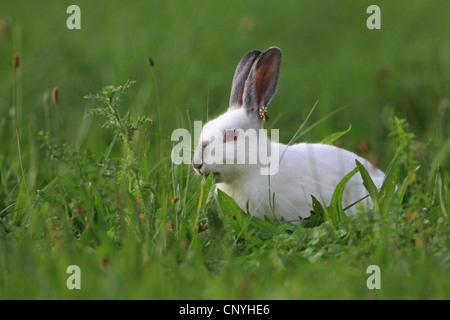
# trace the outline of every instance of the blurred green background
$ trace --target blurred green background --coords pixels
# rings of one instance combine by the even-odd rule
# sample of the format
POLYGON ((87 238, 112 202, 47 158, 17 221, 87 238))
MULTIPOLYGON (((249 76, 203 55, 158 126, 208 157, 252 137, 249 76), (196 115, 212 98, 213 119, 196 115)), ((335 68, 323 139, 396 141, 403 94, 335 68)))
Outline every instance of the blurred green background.
POLYGON ((250 50, 278 46, 283 50, 282 70, 278 92, 269 109, 275 127, 279 127, 282 142, 288 141, 318 99, 319 103, 312 120, 319 120, 342 106, 348 107, 314 130, 306 139, 317 141, 334 131, 344 130, 351 122, 353 131, 342 140, 344 146, 357 152, 360 141, 369 141, 373 154, 385 164, 385 141, 389 116, 392 112, 408 119, 415 133, 424 138, 434 128, 429 126, 439 114, 438 107, 444 97, 448 97, 450 61, 450 26, 448 17, 450 6, 449 1, 375 1, 381 7, 381 30, 368 30, 366 8, 374 1, 350 1, 340 2, 318 1, 134 1, 125 3, 120 1, 76 1, 81 10, 81 30, 68 30, 66 26, 68 1, 1 1, 0 16, 8 24, 9 34, 0 41, 0 132, 3 138, 9 137, 10 108, 12 104, 12 55, 20 54, 20 96, 23 112, 21 121, 35 133, 41 129, 55 132, 62 126, 67 137, 77 144, 106 143, 108 132, 98 131, 95 119, 83 118, 84 112, 93 105, 82 97, 109 84, 121 84, 130 78, 138 81, 128 99, 135 113, 148 115, 157 122, 156 107, 159 99, 163 132, 168 135, 176 128, 187 125, 186 109, 193 119, 205 120, 218 115, 226 109, 234 68, 241 57, 250 50), (44 121, 43 95, 55 86, 59 87, 60 103, 57 107, 50 104, 48 113, 51 120, 60 111, 60 121, 44 121), (86 132, 80 132, 83 122, 95 121, 86 132), (154 61, 154 78, 147 59, 150 55, 154 61))
MULTIPOLYGON (((160 161, 170 161, 171 133, 175 128, 189 128, 195 119, 205 121, 224 112, 228 105, 231 82, 236 65, 244 54, 251 50, 277 46, 284 52, 278 91, 268 110, 270 115, 268 125, 280 129, 280 141, 287 143, 318 100, 318 104, 306 128, 317 121, 326 120, 302 137, 309 142, 319 141, 333 132, 345 130, 351 122, 352 130, 337 143, 376 162, 383 171, 392 158, 395 147, 388 136, 392 114, 407 119, 422 148, 440 151, 428 157, 449 170, 448 151, 439 149, 449 137, 450 4, 449 0, 345 1, 267 1, 195 1, 191 0, 139 1, 64 1, 2 0, 0 4, 0 167, 1 171, 0 211, 14 204, 20 192, 22 175, 19 158, 23 161, 29 193, 33 198, 38 189, 44 188, 56 175, 38 137, 40 131, 48 132, 60 142, 72 145, 80 152, 88 148, 99 159, 112 141, 112 131, 101 128, 103 119, 84 114, 96 104, 83 98, 107 85, 120 85, 131 79, 138 81, 124 98, 121 111, 130 110, 134 116, 148 116, 154 120, 147 137, 150 152, 139 160, 146 159, 145 173, 149 175, 160 161), (381 9, 381 30, 370 30, 366 27, 367 7, 376 3, 381 9), (81 30, 68 30, 66 8, 73 3, 81 7, 81 30), (59 104, 52 104, 52 89, 59 89, 59 104), (12 57, 17 54, 21 65, 14 70, 12 57), (20 158, 16 133, 20 139, 20 158), (148 57, 155 62, 150 68, 148 57), (328 118, 334 111, 346 107, 328 118)), ((0 257, 10 259, 11 276, 4 271, 0 284, 7 288, 15 288, 14 292, 3 293, 7 298, 24 296, 61 298, 55 288, 66 280, 65 275, 55 273, 80 255, 95 271, 84 287, 89 297, 97 297, 95 289, 101 291, 100 297, 135 297, 192 298, 186 288, 195 288, 193 297, 251 297, 284 298, 291 293, 296 297, 375 297, 374 293, 359 285, 361 276, 354 271, 367 267, 357 254, 349 267, 333 257, 321 264, 302 264, 306 271, 296 273, 298 282, 289 281, 292 269, 264 266, 265 273, 244 273, 239 259, 232 255, 220 277, 207 272, 200 254, 180 258, 177 251, 164 255, 166 271, 156 259, 144 268, 133 249, 117 251, 108 242, 97 248, 96 261, 90 261, 90 247, 68 241, 70 250, 58 243, 41 257, 29 240, 41 237, 31 229, 31 238, 21 243, 21 229, 14 234, 14 242, 6 242, 0 248, 0 257), (106 257, 123 261, 109 273, 94 268, 104 264, 106 257), (108 276, 115 279, 109 285, 98 286, 98 280, 108 276), (42 266, 46 276, 42 277, 27 260, 42 266), (135 276, 129 266, 139 271, 148 270, 143 277, 135 276), (317 278, 331 290, 324 293, 322 287, 316 287, 317 278), (264 287, 268 280, 280 286, 275 290, 264 287), (56 264, 47 263, 54 252, 60 258, 56 264), (351 279, 354 291, 341 293, 351 279), (212 284, 208 289, 196 284, 204 279, 212 284), (167 273, 177 274, 172 283, 166 283, 167 273), (253 283, 251 294, 246 291, 245 283, 253 283), (29 286, 28 278, 33 278, 35 286, 29 286), (232 291, 243 283, 241 292, 232 291)), ((386 263, 392 268, 386 278, 386 296, 425 297, 442 282, 440 277, 447 270, 427 259, 421 266, 418 290, 401 292, 403 287, 416 288, 403 277, 414 274, 415 258, 404 264, 393 258, 386 263), (430 281, 429 270, 438 270, 430 281)), ((146 254, 145 244, 127 241, 137 248, 146 254)), ((448 297, 447 292, 432 292, 439 297, 448 297)), ((120 144, 116 143, 113 153, 120 154, 120 144)), ((43 204, 40 213, 50 207, 38 198, 43 204)), ((414 258, 422 254, 412 250, 414 258)), ((195 183, 187 190, 198 189, 195 183)), ((345 257, 353 255, 350 248, 345 257)), ((386 256, 379 249, 378 256, 386 256)), ((65 295, 77 297, 74 292, 65 295)))

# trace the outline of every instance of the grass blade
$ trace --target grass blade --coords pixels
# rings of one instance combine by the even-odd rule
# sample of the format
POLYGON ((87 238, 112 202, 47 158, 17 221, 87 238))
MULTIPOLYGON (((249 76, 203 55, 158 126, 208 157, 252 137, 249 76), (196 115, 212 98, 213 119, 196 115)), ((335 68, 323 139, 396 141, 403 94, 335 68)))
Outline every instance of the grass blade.
POLYGON ((355 160, 357 165, 357 168, 361 175, 363 182, 364 185, 366 189, 369 193, 370 198, 371 198, 373 203, 375 212, 380 213, 379 204, 379 194, 377 188, 374 183, 372 179, 364 166, 357 160, 355 160))
POLYGON ((399 161, 399 155, 396 155, 389 165, 386 171, 386 175, 382 185, 379 192, 379 202, 381 205, 381 213, 383 217, 385 217, 391 206, 394 195, 397 189, 397 182, 400 170, 399 161))
POLYGON ((350 172, 338 183, 332 196, 328 210, 324 210, 325 216, 325 220, 331 221, 331 222, 335 227, 342 221, 346 218, 342 205, 342 199, 346 184, 358 171, 358 166, 350 172))
POLYGON ((324 144, 328 144, 330 145, 341 137, 346 134, 350 131, 352 127, 350 123, 349 126, 347 130, 339 132, 332 133, 332 134, 322 140, 320 143, 324 144))

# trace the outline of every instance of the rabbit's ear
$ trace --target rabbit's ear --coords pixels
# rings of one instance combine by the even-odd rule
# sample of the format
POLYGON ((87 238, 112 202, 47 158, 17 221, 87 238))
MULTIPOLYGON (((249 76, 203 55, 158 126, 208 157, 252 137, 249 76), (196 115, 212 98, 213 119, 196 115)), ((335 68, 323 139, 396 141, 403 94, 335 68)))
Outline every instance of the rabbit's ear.
POLYGON ((262 53, 258 50, 254 50, 246 54, 240 61, 237 66, 233 79, 231 92, 229 104, 229 110, 232 109, 241 108, 243 104, 243 94, 246 81, 250 72, 252 66, 257 57, 262 53))
POLYGON ((269 48, 259 55, 253 64, 245 84, 243 96, 243 107, 249 112, 257 113, 260 118, 262 118, 261 112, 264 111, 267 106, 271 101, 276 92, 278 84, 280 70, 281 58, 282 54, 280 49, 276 47, 269 48))

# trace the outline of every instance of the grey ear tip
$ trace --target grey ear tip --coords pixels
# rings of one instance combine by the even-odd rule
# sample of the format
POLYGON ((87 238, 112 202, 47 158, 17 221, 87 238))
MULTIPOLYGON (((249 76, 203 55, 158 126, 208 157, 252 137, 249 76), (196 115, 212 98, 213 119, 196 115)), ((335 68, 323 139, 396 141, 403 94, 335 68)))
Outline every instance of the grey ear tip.
POLYGON ((282 54, 282 52, 280 48, 275 46, 272 46, 263 51, 258 50, 254 50, 250 51, 246 54, 242 60, 247 60, 244 58, 251 58, 249 57, 255 58, 263 54, 270 52, 278 54, 281 58, 282 54))
POLYGON ((254 50, 249 52, 241 59, 241 62, 248 62, 246 61, 251 60, 253 62, 262 52, 258 50, 254 50))
POLYGON ((276 52, 281 58, 282 53, 281 49, 275 46, 271 46, 273 47, 270 47, 263 52, 267 52, 272 51, 275 53, 276 52))
POLYGON ((253 50, 248 52, 244 57, 251 57, 258 56, 265 53, 272 51, 277 53, 280 55, 282 54, 282 50, 278 47, 274 46, 271 46, 263 51, 257 50, 253 50))
POLYGON ((261 52, 261 51, 256 49, 254 50, 253 50, 249 52, 247 53, 249 54, 253 54, 251 55, 258 54, 258 56, 261 52))
POLYGON ((280 48, 275 46, 272 46, 267 49, 268 50, 275 50, 281 52, 281 49, 280 48))

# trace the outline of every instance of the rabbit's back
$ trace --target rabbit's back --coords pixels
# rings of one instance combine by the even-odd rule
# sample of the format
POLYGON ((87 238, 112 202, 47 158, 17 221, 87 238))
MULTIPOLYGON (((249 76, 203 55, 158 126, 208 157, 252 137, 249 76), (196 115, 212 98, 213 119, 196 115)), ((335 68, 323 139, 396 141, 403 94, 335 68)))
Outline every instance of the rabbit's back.
MULTIPOLYGON (((311 194, 324 204, 329 205, 331 198, 336 187, 343 177, 356 167, 355 159, 359 161, 366 167, 376 186, 380 188, 384 178, 384 173, 377 169, 366 160, 349 151, 329 145, 300 143, 292 146, 288 146, 281 144, 277 144, 279 152, 279 170, 274 176, 266 176, 251 174, 232 184, 221 184, 217 186, 232 196, 243 210, 249 209, 250 213, 261 218, 268 216, 283 217, 286 221, 298 222, 298 217, 308 217, 312 208, 311 194)), ((343 206, 345 207, 359 200, 367 195, 360 174, 356 173, 347 183, 343 197, 343 206)), ((349 214, 355 213, 361 205, 371 206, 371 201, 368 197, 358 204, 345 212, 349 214)))

